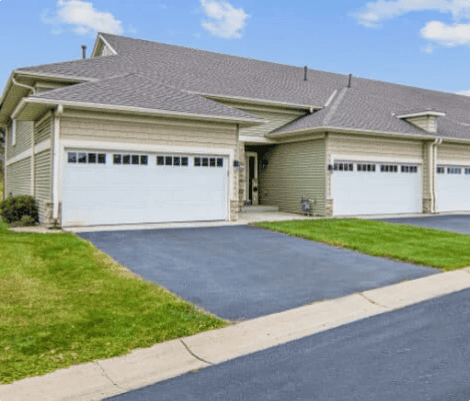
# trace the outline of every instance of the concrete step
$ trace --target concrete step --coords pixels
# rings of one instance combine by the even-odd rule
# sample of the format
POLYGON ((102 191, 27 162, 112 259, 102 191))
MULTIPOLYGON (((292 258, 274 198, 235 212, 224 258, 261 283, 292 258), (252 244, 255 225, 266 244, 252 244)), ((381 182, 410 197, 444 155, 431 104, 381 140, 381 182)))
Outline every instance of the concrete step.
POLYGON ((241 212, 244 213, 264 213, 277 212, 279 211, 279 207, 275 206, 267 206, 257 205, 255 206, 248 205, 241 207, 241 212))

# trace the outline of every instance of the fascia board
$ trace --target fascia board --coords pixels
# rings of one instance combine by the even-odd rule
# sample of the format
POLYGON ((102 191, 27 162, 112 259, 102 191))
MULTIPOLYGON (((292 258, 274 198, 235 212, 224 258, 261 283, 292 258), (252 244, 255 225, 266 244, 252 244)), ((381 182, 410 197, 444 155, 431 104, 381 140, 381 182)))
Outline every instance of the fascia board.
POLYGON ((190 119, 220 122, 234 123, 251 126, 252 125, 261 125, 266 121, 255 120, 242 118, 219 116, 215 116, 175 112, 143 108, 126 106, 120 106, 100 104, 62 101, 56 101, 48 99, 28 98, 24 98, 22 101, 21 108, 18 105, 18 113, 27 103, 36 104, 41 104, 54 106, 57 105, 61 105, 65 107, 69 107, 85 109, 102 110, 121 112, 127 112, 165 117, 176 117, 190 119))
POLYGON ((281 138, 286 137, 294 137, 300 135, 304 135, 309 133, 326 132, 352 134, 374 135, 381 136, 388 136, 404 138, 421 139, 432 140, 436 139, 436 136, 424 135, 408 134, 392 132, 382 131, 367 130, 351 129, 344 129, 333 127, 328 127, 319 127, 299 130, 287 133, 281 133, 265 134, 266 137, 273 139, 281 138))

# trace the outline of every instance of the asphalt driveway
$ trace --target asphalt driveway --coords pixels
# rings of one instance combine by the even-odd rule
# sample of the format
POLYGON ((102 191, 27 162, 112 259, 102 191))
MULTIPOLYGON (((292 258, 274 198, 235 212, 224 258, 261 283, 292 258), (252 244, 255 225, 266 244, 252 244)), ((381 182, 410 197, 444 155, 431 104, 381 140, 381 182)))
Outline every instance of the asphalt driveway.
POLYGON ((470 234, 470 215, 437 215, 432 216, 407 218, 401 218, 379 219, 381 221, 398 224, 406 224, 424 227, 427 228, 437 229, 457 232, 465 234, 470 234))
POLYGON ((186 299, 225 319, 235 320, 253 318, 298 307, 319 300, 338 297, 364 290, 438 273, 435 269, 365 255, 352 251, 247 226, 224 227, 81 233, 77 235, 90 241, 103 251, 144 278, 160 284, 186 299))

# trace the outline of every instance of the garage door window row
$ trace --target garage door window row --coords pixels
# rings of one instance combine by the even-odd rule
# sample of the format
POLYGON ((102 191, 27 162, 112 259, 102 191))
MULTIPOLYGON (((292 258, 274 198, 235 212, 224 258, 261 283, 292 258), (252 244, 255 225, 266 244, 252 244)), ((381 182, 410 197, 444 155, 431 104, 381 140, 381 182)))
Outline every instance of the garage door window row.
POLYGON ((91 164, 106 164, 106 154, 102 153, 96 153, 74 152, 68 152, 68 163, 91 164))
POLYGON ((357 164, 357 171, 360 172, 375 172, 376 170, 376 165, 374 164, 357 164))
POLYGON ((335 163, 334 166, 334 171, 354 171, 354 164, 350 163, 335 163))
POLYGON ((418 171, 418 166, 414 166, 402 165, 401 168, 401 172, 404 173, 417 173, 418 171))
POLYGON ((223 167, 223 158, 213 158, 199 157, 195 157, 194 160, 194 166, 197 167, 223 167))
POLYGON ((381 165, 380 167, 380 171, 383 172, 397 173, 398 171, 398 166, 396 165, 381 165))
POLYGON ((447 169, 447 174, 461 174, 461 168, 457 168, 449 167, 447 169))
POLYGON ((169 166, 184 167, 188 167, 189 165, 189 158, 187 157, 175 156, 157 156, 156 162, 157 166, 169 166))
POLYGON ((148 165, 148 156, 146 155, 138 155, 114 154, 113 157, 113 164, 118 165, 148 165))

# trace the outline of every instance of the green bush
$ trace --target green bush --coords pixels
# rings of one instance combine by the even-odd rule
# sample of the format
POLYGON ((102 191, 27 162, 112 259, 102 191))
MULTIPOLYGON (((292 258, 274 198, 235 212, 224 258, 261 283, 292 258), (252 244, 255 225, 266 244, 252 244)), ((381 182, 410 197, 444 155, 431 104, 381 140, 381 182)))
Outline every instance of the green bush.
POLYGON ((30 196, 20 196, 16 197, 11 197, 0 203, 0 215, 5 222, 10 224, 16 222, 22 223, 28 225, 33 225, 39 221, 38 211, 35 199, 30 196))

